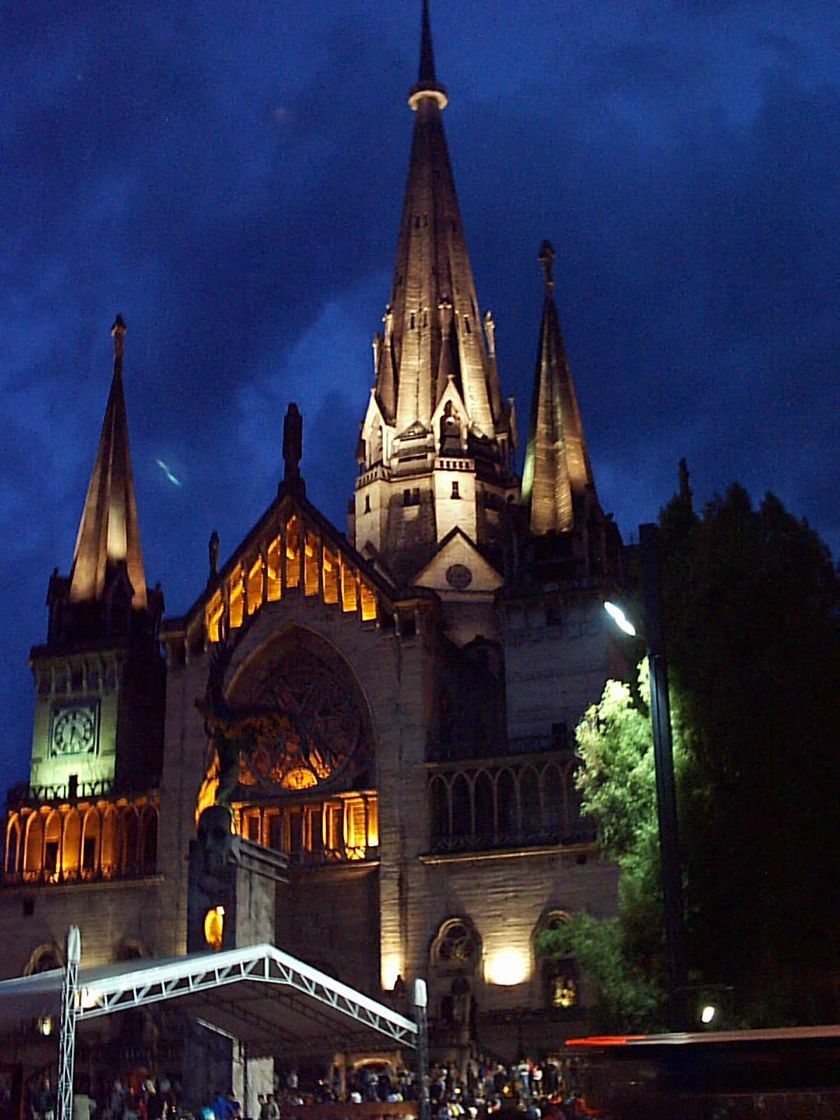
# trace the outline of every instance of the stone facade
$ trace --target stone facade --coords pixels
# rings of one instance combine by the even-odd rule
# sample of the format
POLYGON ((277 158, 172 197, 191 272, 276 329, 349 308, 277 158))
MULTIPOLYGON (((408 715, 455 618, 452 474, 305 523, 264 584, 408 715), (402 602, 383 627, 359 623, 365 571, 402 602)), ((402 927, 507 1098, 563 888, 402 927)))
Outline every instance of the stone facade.
MULTIPOLYGON (((125 558, 93 588, 91 601, 71 602, 74 576, 53 578, 54 601, 85 622, 57 631, 32 655, 38 688, 31 786, 10 807, 0 908, 1 976, 60 962, 68 925, 81 927, 84 965, 135 955, 167 957, 193 949, 200 923, 190 919, 190 851, 200 810, 218 799, 229 807, 242 843, 283 852, 289 883, 276 891, 272 932, 278 946, 364 991, 404 1006, 404 989, 418 976, 429 980, 432 1039, 440 1054, 548 1052, 569 1032, 580 1032, 597 994, 571 961, 561 976, 534 956, 537 932, 579 908, 604 916, 616 910, 617 871, 599 857, 591 824, 581 817, 574 787, 573 727, 615 668, 600 602, 622 580, 619 532, 598 505, 554 303, 548 260, 526 493, 512 471, 517 428, 511 402, 502 404, 492 316, 480 316, 441 121, 447 95, 436 79, 426 12, 420 77, 409 98, 417 117, 393 291, 375 347, 376 379, 362 428, 358 475, 347 537, 308 500, 300 473, 301 435, 296 409, 287 419, 286 472, 277 497, 234 554, 220 564, 211 543, 211 570, 188 613, 157 626, 156 593, 148 590, 138 606, 139 536, 131 519, 125 558), (101 701, 116 762, 104 771, 77 744, 65 753, 52 788, 44 783, 58 677, 95 656, 123 667, 124 711, 101 701), (155 673, 159 640, 165 652, 165 706, 155 673), (123 611, 124 629, 112 626, 114 602, 123 611)), ((121 463, 120 510, 135 510, 120 389, 110 402, 107 454, 121 463)), ((99 492, 95 510, 85 505, 86 567, 94 571, 108 503, 99 492)), ((260 922, 237 922, 238 940, 265 936, 265 890, 254 883, 242 895, 244 911, 261 900, 260 922)), ((121 377, 124 323, 117 335, 115 382, 121 377)))

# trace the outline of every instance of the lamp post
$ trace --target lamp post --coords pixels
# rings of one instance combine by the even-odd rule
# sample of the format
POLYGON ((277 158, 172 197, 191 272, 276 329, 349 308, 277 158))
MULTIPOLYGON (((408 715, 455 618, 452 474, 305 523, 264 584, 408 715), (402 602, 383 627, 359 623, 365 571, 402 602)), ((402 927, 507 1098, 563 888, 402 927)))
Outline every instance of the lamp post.
MULTIPOLYGON (((643 609, 650 682, 650 703, 657 795, 657 809, 669 992, 669 1023, 672 1029, 685 1030, 688 1022, 686 1004, 687 978, 684 910, 680 858, 667 666, 662 618, 658 529, 655 524, 642 524, 639 531, 643 609)), ((607 608, 612 617, 616 618, 611 603, 607 608)), ((624 632, 635 632, 628 629, 617 619, 624 632)))

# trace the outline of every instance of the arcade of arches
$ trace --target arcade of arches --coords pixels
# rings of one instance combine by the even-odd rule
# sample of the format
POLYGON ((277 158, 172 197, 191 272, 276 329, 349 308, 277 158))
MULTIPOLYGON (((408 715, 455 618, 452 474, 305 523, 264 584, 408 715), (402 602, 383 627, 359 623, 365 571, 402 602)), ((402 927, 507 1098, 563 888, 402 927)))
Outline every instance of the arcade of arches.
POLYGON ((574 757, 565 758, 553 752, 512 758, 492 764, 433 764, 429 775, 428 794, 434 852, 474 851, 507 847, 585 843, 591 841, 593 833, 592 823, 581 816, 578 796, 573 785, 574 757))
POLYGON ((4 874, 5 881, 33 884, 52 884, 85 881, 141 878, 156 874, 158 854, 158 806, 156 796, 127 800, 48 804, 37 808, 23 807, 10 813, 7 823, 4 874))

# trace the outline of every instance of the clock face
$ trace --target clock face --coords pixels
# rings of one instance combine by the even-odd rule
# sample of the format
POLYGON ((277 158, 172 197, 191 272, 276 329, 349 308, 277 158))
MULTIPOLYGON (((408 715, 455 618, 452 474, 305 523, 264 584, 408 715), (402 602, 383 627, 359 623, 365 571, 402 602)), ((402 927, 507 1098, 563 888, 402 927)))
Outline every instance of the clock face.
POLYGON ((75 704, 62 707, 54 711, 50 751, 52 757, 92 753, 96 751, 98 711, 96 704, 75 704))

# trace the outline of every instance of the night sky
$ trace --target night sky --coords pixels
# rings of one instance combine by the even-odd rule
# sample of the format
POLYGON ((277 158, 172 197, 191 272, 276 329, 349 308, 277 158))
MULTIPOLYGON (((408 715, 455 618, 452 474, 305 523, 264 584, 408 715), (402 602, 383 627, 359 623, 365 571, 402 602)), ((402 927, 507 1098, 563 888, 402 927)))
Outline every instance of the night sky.
MULTIPOLYGON (((26 778, 33 708, 27 649, 46 638, 46 584, 54 566, 67 574, 111 378, 111 325, 117 311, 127 320, 125 381, 147 580, 162 582, 170 615, 184 612, 206 583, 208 535, 217 528, 224 560, 271 500, 282 472, 282 417, 291 398, 304 411, 304 472, 310 498, 342 528, 355 474, 354 449, 372 378, 371 340, 388 298, 413 120, 405 98, 417 74, 420 0, 74 2, 11 0, 0 11, 4 96, 0 105, 0 369, 4 399, 0 478, 3 656, 0 756, 4 785, 26 778)), ((840 539, 838 280, 840 276, 840 7, 835 0, 620 0, 432 0, 438 74, 451 93, 445 124, 482 309, 494 310, 503 392, 517 398, 521 432, 527 427, 542 294, 538 247, 547 236, 556 248, 557 296, 601 501, 631 540, 640 521, 653 519, 675 488, 679 457, 686 456, 700 504, 737 478, 759 499, 768 488, 821 532, 837 556, 840 539)))

